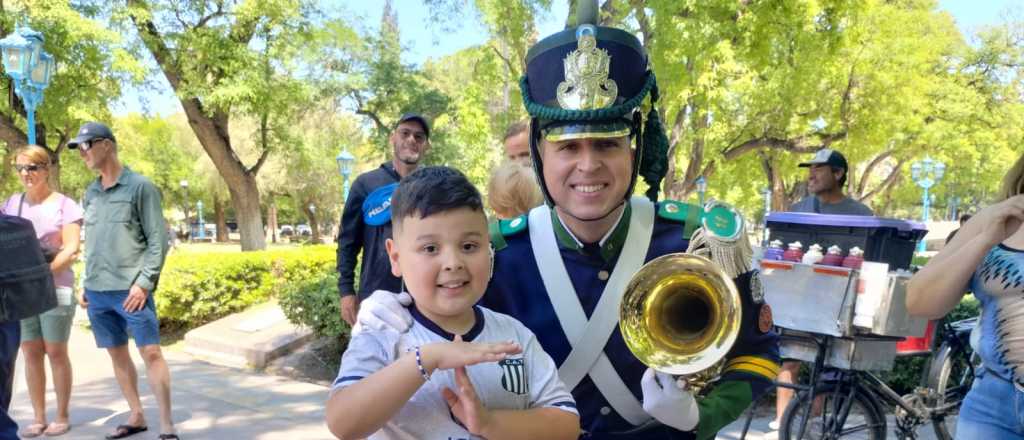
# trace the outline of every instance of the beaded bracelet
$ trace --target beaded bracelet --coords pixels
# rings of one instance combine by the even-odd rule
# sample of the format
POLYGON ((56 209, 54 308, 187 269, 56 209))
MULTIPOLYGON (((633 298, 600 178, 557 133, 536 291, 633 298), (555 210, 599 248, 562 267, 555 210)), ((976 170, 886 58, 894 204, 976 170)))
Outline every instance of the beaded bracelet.
POLYGON ((430 375, 423 366, 422 362, 420 346, 415 346, 415 354, 416 364, 419 371, 425 382, 430 380, 430 375))

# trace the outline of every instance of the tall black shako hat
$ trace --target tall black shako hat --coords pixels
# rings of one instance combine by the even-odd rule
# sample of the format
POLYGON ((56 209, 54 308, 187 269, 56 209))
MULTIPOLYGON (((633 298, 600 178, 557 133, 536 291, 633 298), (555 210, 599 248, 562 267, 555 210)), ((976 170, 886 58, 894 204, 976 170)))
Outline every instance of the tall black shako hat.
POLYGON ((633 165, 633 173, 626 197, 632 194, 638 174, 643 176, 649 187, 646 196, 656 202, 660 184, 667 171, 668 140, 655 107, 658 97, 658 89, 653 71, 649 69, 647 54, 638 39, 633 35, 620 29, 597 26, 597 0, 583 0, 578 3, 577 25, 547 37, 529 49, 526 59, 526 74, 520 82, 524 105, 531 118, 531 151, 534 167, 547 203, 554 205, 543 177, 543 163, 537 146, 541 137, 553 141, 586 138, 604 138, 634 135, 637 142, 633 165), (646 97, 650 97, 650 109, 644 124, 640 107, 646 97))

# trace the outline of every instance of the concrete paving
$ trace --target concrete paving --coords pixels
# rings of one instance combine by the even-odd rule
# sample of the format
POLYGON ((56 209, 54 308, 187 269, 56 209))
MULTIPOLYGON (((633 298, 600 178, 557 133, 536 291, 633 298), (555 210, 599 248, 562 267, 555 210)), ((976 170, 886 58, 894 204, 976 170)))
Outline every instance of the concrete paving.
MULTIPOLYGON (((326 387, 277 376, 214 365, 195 359, 180 349, 164 349, 172 374, 173 416, 182 439, 332 439, 323 422, 324 403, 328 393, 326 387)), ((70 351, 75 377, 70 411, 72 430, 60 439, 100 439, 127 419, 127 407, 114 378, 106 351, 96 349, 91 332, 80 326, 75 326, 70 343, 70 351)), ((133 348, 132 352, 140 377, 140 390, 150 431, 130 438, 136 439, 156 439, 158 434, 159 419, 155 400, 149 390, 143 363, 133 348)), ((33 420, 32 410, 24 384, 23 369, 20 358, 11 413, 23 428, 33 420)), ((756 440, 775 440, 778 433, 768 430, 768 423, 773 416, 773 406, 760 404, 745 439, 756 440)), ((717 439, 739 440, 744 421, 742 417, 722 430, 717 439)), ((931 426, 919 428, 920 439, 935 439, 931 426)), ((52 421, 54 399, 52 390, 47 390, 48 415, 52 421)), ((890 415, 889 424, 891 434, 894 423, 890 415)), ((79 309, 78 320, 84 319, 84 313, 79 309)))
POLYGON ((185 336, 185 352, 196 358, 215 364, 236 368, 247 368, 262 370, 270 361, 287 354, 314 338, 311 330, 291 323, 285 316, 276 301, 270 301, 191 330, 185 336))
MULTIPOLYGON (((171 372, 173 418, 182 439, 332 439, 323 421, 323 409, 328 390, 323 386, 296 381, 283 377, 218 366, 196 360, 182 351, 164 349, 171 372)), ((73 330, 69 346, 75 376, 70 408, 72 430, 60 439, 100 439, 127 419, 128 409, 114 378, 109 358, 104 350, 96 349, 92 333, 77 325, 73 330)), ((149 431, 130 438, 157 439, 159 428, 158 408, 145 378, 145 366, 133 348, 132 352, 140 377, 139 386, 149 431)), ((20 356, 11 414, 22 428, 33 421, 33 414, 25 386, 22 361, 20 356)), ((52 389, 47 390, 48 415, 52 421, 54 400, 52 389)), ((79 309, 78 318, 84 317, 83 311, 79 309)))

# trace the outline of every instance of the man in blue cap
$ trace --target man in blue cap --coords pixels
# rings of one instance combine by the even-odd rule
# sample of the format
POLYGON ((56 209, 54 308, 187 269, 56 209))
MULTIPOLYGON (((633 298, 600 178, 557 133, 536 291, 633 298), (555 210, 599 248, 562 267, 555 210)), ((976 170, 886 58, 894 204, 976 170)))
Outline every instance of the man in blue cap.
POLYGON ((384 163, 378 168, 359 175, 354 181, 343 211, 338 237, 337 260, 337 269, 339 273, 340 312, 342 319, 350 325, 354 324, 359 301, 377 290, 400 291, 401 281, 390 273, 390 265, 384 245, 386 239, 391 237, 390 203, 392 194, 401 178, 415 170, 430 148, 430 129, 426 117, 415 113, 406 113, 400 117, 388 139, 394 152, 392 160, 384 163), (358 294, 355 288, 355 270, 360 253, 362 253, 362 266, 358 294))
MULTIPOLYGON (((673 201, 654 202, 667 167, 667 140, 655 109, 644 115, 639 109, 648 99, 652 109, 658 97, 657 85, 641 43, 632 35, 619 29, 596 26, 596 4, 580 2, 579 25, 543 39, 529 50, 521 90, 530 117, 530 146, 533 164, 547 203, 518 218, 500 221, 491 238, 495 251, 493 278, 481 303, 490 309, 516 317, 535 333, 541 345, 557 363, 560 377, 573 392, 586 439, 711 439, 770 387, 778 369, 778 345, 756 273, 748 268, 750 258, 740 216, 723 204, 710 204, 704 209, 673 201), (742 304, 739 335, 726 355, 722 375, 697 395, 676 385, 676 380, 643 364, 628 347, 618 327, 619 308, 627 283, 644 263, 666 254, 689 252, 709 258, 734 279, 742 304), (648 185, 647 198, 631 197, 639 174, 648 185)), ((409 321, 392 296, 374 294, 368 301, 358 321, 370 327, 388 326, 400 329, 409 321)))

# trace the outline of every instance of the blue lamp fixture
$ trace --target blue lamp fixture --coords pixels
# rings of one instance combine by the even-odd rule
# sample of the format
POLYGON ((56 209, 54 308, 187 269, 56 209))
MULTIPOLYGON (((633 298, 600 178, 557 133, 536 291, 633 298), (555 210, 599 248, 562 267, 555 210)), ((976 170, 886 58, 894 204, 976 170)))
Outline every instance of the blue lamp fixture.
POLYGON ((198 235, 198 239, 205 239, 205 225, 203 217, 203 202, 200 200, 196 202, 197 206, 198 226, 199 226, 198 235))
POLYGON ((346 150, 344 150, 336 156, 339 172, 343 179, 343 194, 344 200, 347 200, 349 192, 349 185, 348 181, 352 171, 355 161, 355 157, 346 150))
POLYGON ((35 127, 35 111, 43 98, 43 91, 50 83, 55 67, 54 57, 43 51, 43 35, 27 26, 18 26, 14 33, 8 35, 0 40, 0 52, 2 52, 2 64, 7 75, 12 78, 16 94, 21 98, 26 111, 28 123, 28 144, 36 144, 35 127))
MULTIPOLYGON (((929 214, 931 199, 929 195, 930 188, 937 184, 939 180, 943 177, 946 166, 944 163, 935 161, 927 156, 921 161, 911 164, 912 180, 923 189, 922 200, 923 207, 922 218, 922 222, 926 224, 929 220, 929 214)), ((923 252, 926 250, 926 244, 923 238, 918 244, 917 252, 923 252)))
POLYGON ((699 198, 699 204, 702 208, 705 203, 705 195, 707 188, 707 183, 706 179, 703 175, 698 177, 695 183, 699 198))

